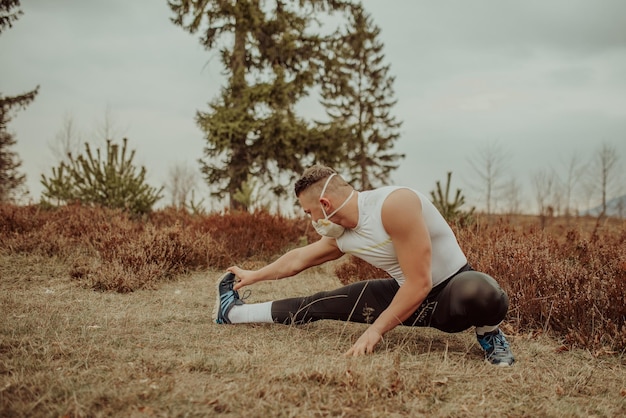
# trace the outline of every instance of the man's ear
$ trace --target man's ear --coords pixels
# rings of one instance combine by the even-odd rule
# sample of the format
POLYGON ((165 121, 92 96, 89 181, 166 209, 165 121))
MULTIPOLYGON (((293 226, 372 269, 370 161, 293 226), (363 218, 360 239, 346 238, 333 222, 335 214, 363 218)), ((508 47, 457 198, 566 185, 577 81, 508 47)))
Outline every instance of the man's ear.
POLYGON ((319 200, 320 203, 327 213, 331 206, 331 204, 328 198, 324 197, 321 197, 319 200))

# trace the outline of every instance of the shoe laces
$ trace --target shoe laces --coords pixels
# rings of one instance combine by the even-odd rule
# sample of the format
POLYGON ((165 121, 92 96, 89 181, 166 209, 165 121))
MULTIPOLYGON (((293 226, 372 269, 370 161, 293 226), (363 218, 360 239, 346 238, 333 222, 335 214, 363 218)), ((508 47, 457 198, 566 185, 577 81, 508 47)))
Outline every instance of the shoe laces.
POLYGON ((494 335, 490 335, 486 338, 488 342, 492 348, 494 353, 504 353, 509 351, 509 346, 508 342, 504 336, 501 332, 494 335))
POLYGON ((243 295, 238 298, 243 301, 249 298, 251 294, 252 293, 250 289, 247 289, 243 291, 243 295))

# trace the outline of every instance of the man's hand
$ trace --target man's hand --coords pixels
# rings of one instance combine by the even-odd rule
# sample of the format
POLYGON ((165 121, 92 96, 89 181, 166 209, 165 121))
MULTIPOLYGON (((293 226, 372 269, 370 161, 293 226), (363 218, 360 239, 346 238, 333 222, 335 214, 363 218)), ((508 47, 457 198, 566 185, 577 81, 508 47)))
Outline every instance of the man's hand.
POLYGON ((236 283, 233 288, 234 290, 238 290, 243 287, 250 285, 258 281, 254 279, 254 275, 255 271, 251 270, 244 270, 237 266, 232 266, 226 270, 236 275, 239 280, 236 283))
POLYGON ((344 355, 347 356, 358 356, 372 353, 376 344, 382 340, 382 335, 371 326, 359 337, 359 338, 355 343, 344 355))

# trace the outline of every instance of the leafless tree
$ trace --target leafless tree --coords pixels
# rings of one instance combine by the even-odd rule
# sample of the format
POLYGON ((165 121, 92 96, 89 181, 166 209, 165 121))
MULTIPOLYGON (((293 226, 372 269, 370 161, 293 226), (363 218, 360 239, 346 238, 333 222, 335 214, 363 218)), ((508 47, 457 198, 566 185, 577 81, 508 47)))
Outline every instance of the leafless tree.
POLYGON ((554 213, 554 208, 552 199, 554 199, 554 194, 556 187, 556 176, 553 170, 542 169, 533 174, 532 180, 535 190, 535 198, 542 228, 545 227, 547 219, 551 217, 554 213))
POLYGON ((617 203, 615 207, 616 211, 615 210, 616 215, 620 218, 625 218, 626 216, 626 199, 623 195, 617 203))
POLYGON ((48 142, 48 147, 56 161, 57 162, 68 161, 68 154, 77 155, 80 153, 82 144, 82 136, 77 127, 71 114, 67 113, 64 117, 61 128, 60 129, 55 136, 54 139, 48 142))
POLYGON ((591 209, 592 205, 594 201, 595 186, 587 179, 581 183, 582 196, 581 201, 583 202, 582 205, 588 209, 591 209))
POLYGON ((580 182, 587 170, 587 166, 582 160, 577 153, 573 153, 569 159, 563 165, 565 173, 563 177, 559 177, 559 182, 562 187, 564 203, 564 215, 567 217, 571 216, 573 212, 578 212, 574 209, 572 200, 575 195, 576 188, 579 186, 580 182))
POLYGON ((198 172, 185 163, 176 163, 170 167, 166 184, 166 190, 170 196, 170 200, 172 205, 179 208, 185 207, 189 199, 192 192, 198 181, 198 172))
POLYGON ((615 147, 604 141, 594 156, 590 166, 591 170, 589 178, 590 182, 599 190, 601 197, 601 211, 598 217, 603 217, 607 211, 607 200, 611 195, 616 194, 619 187, 617 170, 619 158, 615 147))
POLYGON ((114 116, 110 105, 107 104, 103 117, 100 121, 96 121, 94 124, 95 127, 92 134, 92 138, 100 143, 106 144, 106 141, 126 136, 128 129, 120 127, 114 116))
POLYGON ((522 190, 521 186, 515 177, 511 177, 504 186, 502 194, 502 198, 506 206, 508 214, 518 214, 521 212, 522 194, 522 190))
POLYGON ((506 184, 506 180, 505 176, 510 158, 509 154, 504 150, 498 142, 490 142, 479 149, 473 157, 469 161, 470 166, 478 176, 478 180, 473 182, 472 187, 483 195, 487 214, 491 214, 500 195, 506 184))

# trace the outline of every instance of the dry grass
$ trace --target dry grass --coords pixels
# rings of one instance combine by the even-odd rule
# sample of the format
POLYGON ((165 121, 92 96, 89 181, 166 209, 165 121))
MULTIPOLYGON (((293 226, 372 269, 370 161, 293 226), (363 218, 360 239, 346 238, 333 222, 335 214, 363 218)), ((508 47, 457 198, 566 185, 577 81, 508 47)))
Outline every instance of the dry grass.
MULTIPOLYGON (((130 293, 97 292, 78 286, 70 276, 71 267, 62 259, 42 255, 0 254, 0 417, 97 416, 161 417, 200 416, 293 417, 496 416, 580 416, 616 417, 626 415, 626 361, 623 355, 594 355, 584 350, 563 351, 561 344, 543 335, 513 335, 510 339, 518 361, 511 369, 499 369, 485 364, 472 333, 446 334, 434 330, 403 328, 391 331, 374 355, 351 360, 341 355, 363 330, 363 325, 324 321, 303 326, 255 325, 222 326, 213 324, 209 316, 213 306, 215 270, 178 276, 154 290, 140 290, 130 293)), ((298 294, 306 294, 340 284, 328 270, 316 269, 293 279, 254 286, 251 301, 261 301, 298 294)))

